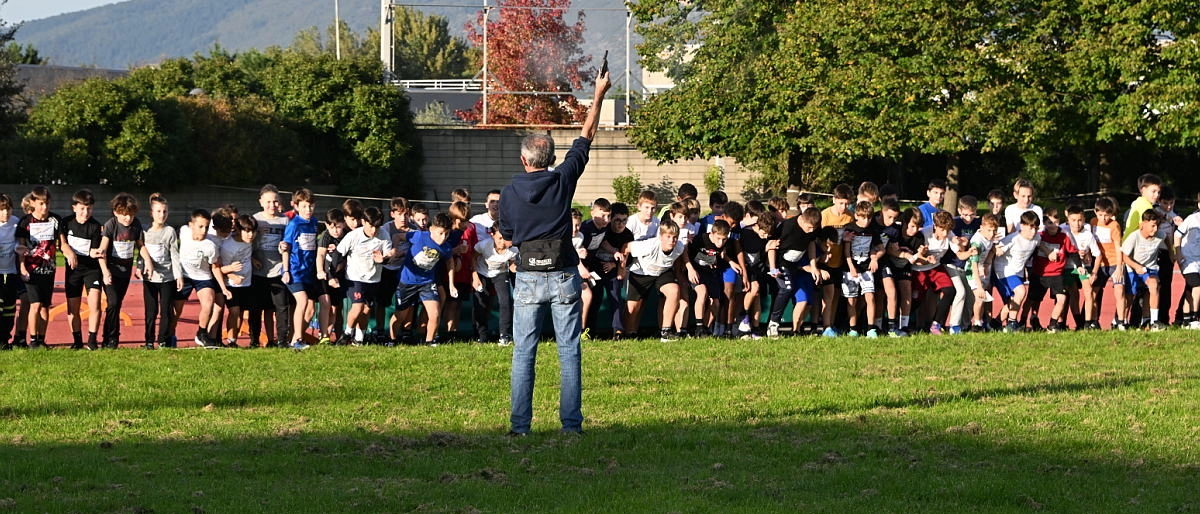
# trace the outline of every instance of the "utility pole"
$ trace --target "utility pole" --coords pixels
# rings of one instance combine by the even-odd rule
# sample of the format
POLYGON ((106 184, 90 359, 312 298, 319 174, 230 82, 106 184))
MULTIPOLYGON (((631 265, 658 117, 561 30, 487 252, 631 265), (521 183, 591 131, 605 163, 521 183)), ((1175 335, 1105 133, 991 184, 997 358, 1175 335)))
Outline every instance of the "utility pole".
POLYGON ((391 4, 392 0, 381 0, 380 37, 380 57, 382 64, 384 82, 388 82, 394 79, 393 35, 393 18, 391 10, 391 4))
POLYGON ((335 51, 336 59, 340 61, 341 59, 341 48, 340 25, 340 11, 339 0, 334 0, 335 14, 335 51))

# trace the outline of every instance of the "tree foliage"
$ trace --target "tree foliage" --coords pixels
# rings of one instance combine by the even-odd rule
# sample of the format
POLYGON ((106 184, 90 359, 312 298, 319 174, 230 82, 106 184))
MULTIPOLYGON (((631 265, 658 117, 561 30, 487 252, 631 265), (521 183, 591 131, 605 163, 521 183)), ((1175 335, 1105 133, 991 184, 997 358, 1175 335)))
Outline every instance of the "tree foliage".
POLYGON ((467 24, 469 42, 481 48, 483 44, 485 22, 487 31, 488 79, 490 87, 502 92, 488 95, 488 116, 484 121, 482 99, 472 111, 459 113, 465 120, 492 124, 567 124, 581 121, 587 110, 570 92, 581 90, 593 81, 595 69, 587 66, 592 57, 582 55, 580 47, 583 41, 584 13, 580 10, 574 23, 570 25, 563 19, 571 4, 570 0, 501 0, 491 15, 480 12, 475 21, 467 24), (548 94, 503 94, 507 92, 535 92, 552 92, 548 94))
MULTIPOLYGON (((5 52, 0 52, 0 139, 6 138, 11 135, 16 124, 20 119, 17 102, 18 97, 24 88, 15 81, 15 65, 21 63, 13 59, 20 56, 6 50, 5 52)), ((0 49, 16 44, 12 42, 19 26, 12 25, 0 18, 0 49)))
POLYGON ((261 182, 336 184, 345 192, 377 192, 381 188, 395 188, 407 192, 420 189, 420 147, 404 93, 391 86, 379 84, 379 64, 277 50, 233 55, 219 48, 191 59, 170 59, 158 67, 135 70, 127 79, 111 80, 95 79, 64 87, 35 106, 21 136, 25 150, 4 169, 10 180, 146 186, 166 189, 192 184, 256 184, 261 182))
POLYGON ((786 162, 847 162, 880 158, 902 163, 915 155, 951 156, 967 152, 1014 152, 1023 156, 1030 171, 1067 147, 1094 158, 1095 149, 1145 141, 1161 149, 1196 146, 1200 53, 1196 44, 1200 7, 1175 0, 1124 1, 1011 0, 1000 3, 973 0, 892 2, 828 0, 766 2, 641 0, 632 5, 645 41, 638 49, 647 68, 666 71, 676 82, 675 89, 653 96, 634 113, 631 139, 648 154, 663 161, 728 154, 746 161, 769 162, 790 155, 786 162))

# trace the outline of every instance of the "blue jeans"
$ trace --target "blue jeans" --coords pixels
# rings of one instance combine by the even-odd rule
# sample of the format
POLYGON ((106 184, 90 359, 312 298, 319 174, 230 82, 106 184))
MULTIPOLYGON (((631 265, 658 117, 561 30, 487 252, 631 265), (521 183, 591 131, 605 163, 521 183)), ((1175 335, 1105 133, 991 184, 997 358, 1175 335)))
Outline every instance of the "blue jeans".
POLYGON ((513 326, 514 346, 511 377, 511 428, 513 432, 526 433, 530 431, 532 419, 532 402, 535 377, 535 363, 542 323, 547 309, 552 314, 560 366, 560 418, 563 431, 581 431, 583 418, 581 411, 581 352, 580 345, 581 323, 581 280, 574 268, 566 270, 543 272, 518 272, 515 276, 513 326))

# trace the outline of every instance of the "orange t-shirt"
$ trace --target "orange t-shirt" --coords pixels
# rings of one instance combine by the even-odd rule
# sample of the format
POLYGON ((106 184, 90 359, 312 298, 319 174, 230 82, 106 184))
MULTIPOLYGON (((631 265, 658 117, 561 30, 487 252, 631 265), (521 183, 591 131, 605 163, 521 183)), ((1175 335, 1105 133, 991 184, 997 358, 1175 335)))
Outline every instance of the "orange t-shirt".
POLYGON ((826 250, 830 258, 826 265, 832 269, 839 269, 843 264, 843 248, 842 241, 843 233, 843 228, 854 221, 853 216, 848 212, 844 212, 840 215, 833 213, 833 207, 829 207, 821 211, 821 228, 829 227, 837 230, 837 237, 834 243, 826 245, 826 250))
POLYGON ((1097 218, 1092 218, 1091 224, 1094 228, 1096 236, 1096 243, 1100 250, 1101 266, 1116 266, 1122 262, 1121 256, 1122 230, 1120 224, 1114 219, 1104 226, 1099 225, 1097 218))

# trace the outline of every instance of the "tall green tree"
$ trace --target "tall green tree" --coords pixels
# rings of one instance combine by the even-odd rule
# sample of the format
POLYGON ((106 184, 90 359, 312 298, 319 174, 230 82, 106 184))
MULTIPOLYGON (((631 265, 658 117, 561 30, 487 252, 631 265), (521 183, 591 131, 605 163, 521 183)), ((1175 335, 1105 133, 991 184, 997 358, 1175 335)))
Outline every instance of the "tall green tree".
POLYGON ((1065 147, 1096 149, 1142 140, 1170 146, 1191 144, 1196 133, 1193 99, 1196 92, 1196 6, 1169 0, 1106 2, 1055 0, 876 2, 854 1, 759 2, 642 0, 634 4, 646 41, 639 49, 648 68, 665 70, 677 81, 676 89, 651 97, 635 115, 631 139, 649 154, 663 160, 728 154, 747 160, 786 158, 796 182, 801 163, 879 158, 898 160, 914 155, 942 155, 953 177, 960 153, 1003 150, 1026 155, 1026 169, 1065 147))

